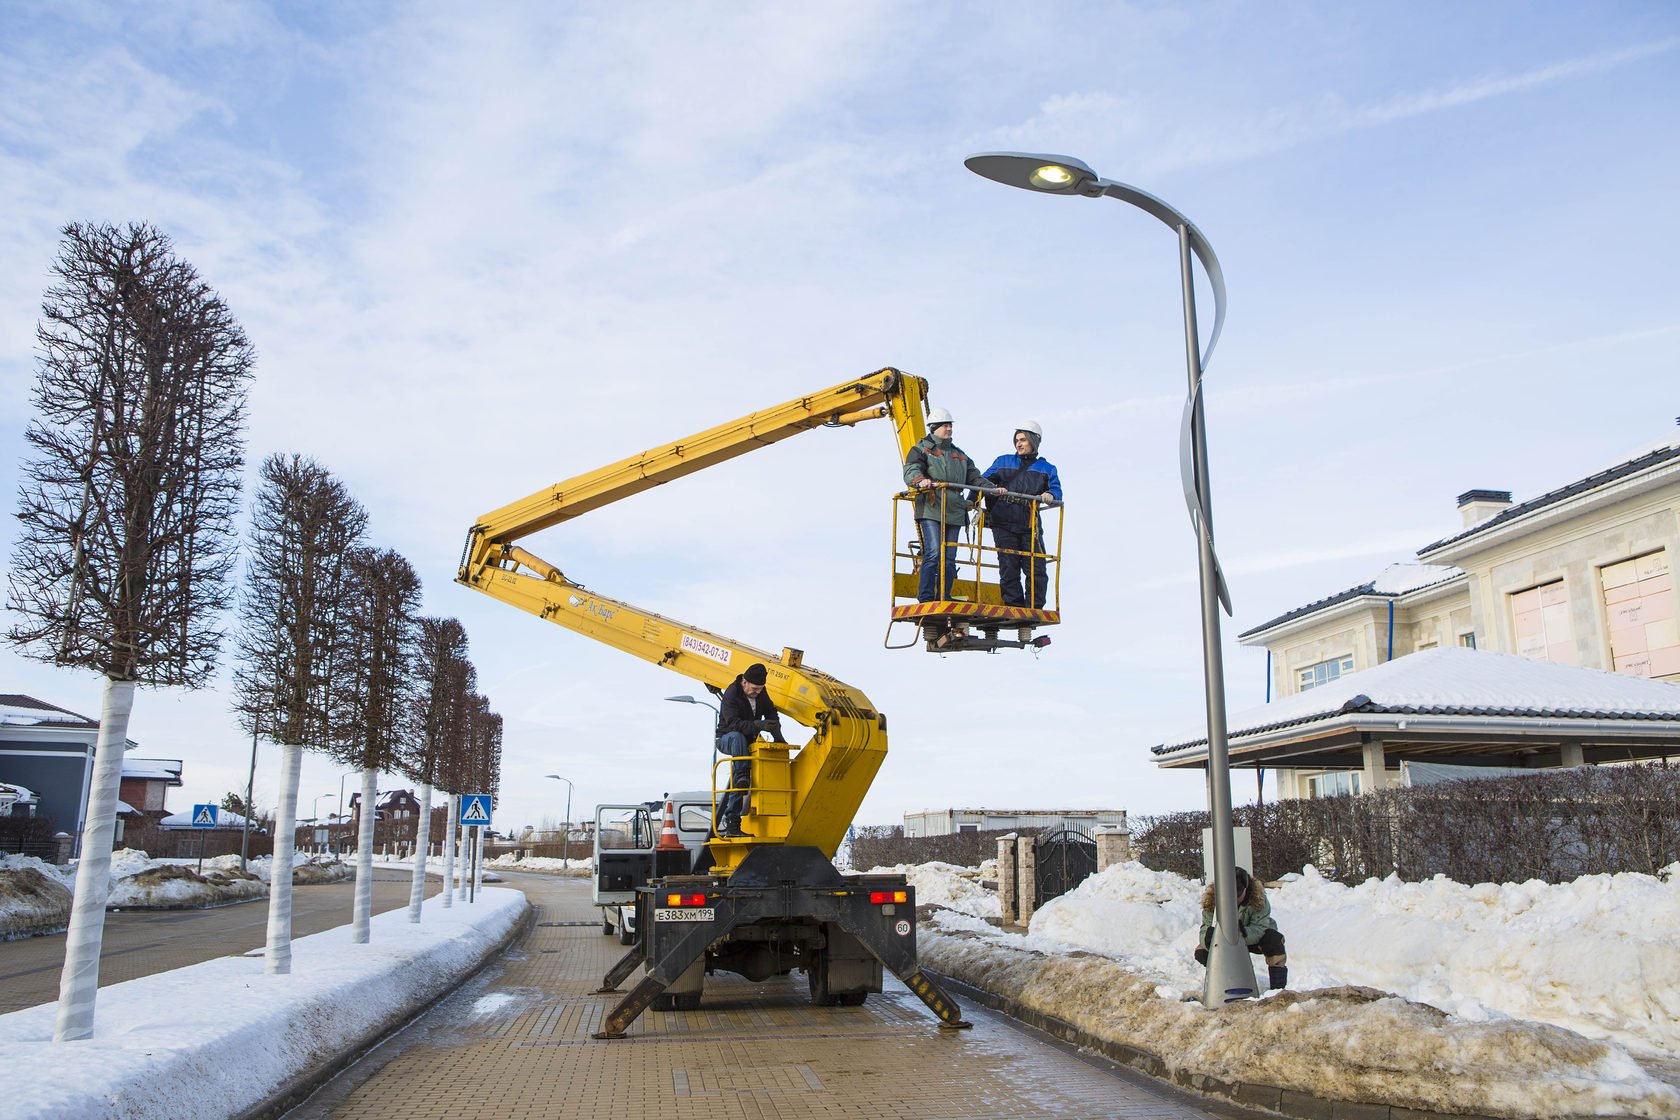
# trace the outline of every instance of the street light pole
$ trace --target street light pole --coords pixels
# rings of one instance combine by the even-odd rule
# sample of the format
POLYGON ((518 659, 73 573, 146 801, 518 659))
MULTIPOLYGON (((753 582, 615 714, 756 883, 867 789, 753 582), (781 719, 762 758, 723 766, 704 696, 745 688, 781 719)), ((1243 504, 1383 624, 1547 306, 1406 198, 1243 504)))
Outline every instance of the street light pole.
MULTIPOLYGON (((344 784, 348 771, 342 774, 338 799, 338 811, 336 815, 340 826, 342 825, 344 818, 344 784)), ((332 853, 336 859, 340 854, 338 827, 335 826, 331 833, 331 847, 332 853)))
POLYGON ((1212 828, 1215 907, 1215 921, 1202 1002, 1211 1007, 1259 994, 1253 967, 1238 925, 1234 877, 1235 859, 1219 608, 1231 611, 1230 599, 1214 547, 1202 387, 1202 373, 1221 332, 1226 307, 1223 275, 1210 244, 1189 219, 1166 202, 1135 187, 1101 178, 1083 162, 1060 156, 1007 152, 970 155, 964 164, 976 174, 1007 185, 1043 193, 1091 197, 1113 197, 1145 211, 1175 230, 1178 239, 1185 332, 1188 393, 1180 433, 1181 483, 1197 541, 1204 662, 1205 703, 1208 732, 1208 790, 1212 828), (1215 296, 1215 320, 1206 351, 1200 348, 1191 257, 1201 261, 1215 296))
POLYGON ((569 860, 570 856, 569 840, 570 832, 570 808, 573 789, 573 784, 570 780, 555 774, 548 774, 547 778, 565 782, 568 787, 564 840, 565 848, 565 859, 569 860))

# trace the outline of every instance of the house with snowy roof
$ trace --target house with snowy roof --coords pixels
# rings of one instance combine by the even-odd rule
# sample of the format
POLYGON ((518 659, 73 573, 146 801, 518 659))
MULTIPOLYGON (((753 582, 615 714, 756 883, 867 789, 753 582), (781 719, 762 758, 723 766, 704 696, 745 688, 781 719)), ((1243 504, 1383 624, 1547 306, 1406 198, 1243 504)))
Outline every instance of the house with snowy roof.
MULTIPOLYGON (((1455 648, 1501 653, 1532 661, 1659 682, 1680 683, 1680 591, 1674 583, 1675 556, 1680 552, 1680 440, 1670 437, 1559 488, 1516 503, 1509 491, 1476 489, 1458 496, 1461 529, 1419 549, 1411 561, 1391 565, 1366 582, 1290 610, 1238 635, 1240 643, 1268 651, 1268 699, 1277 702, 1255 710, 1249 731, 1277 738, 1290 721, 1260 714, 1315 690, 1339 687, 1346 679, 1426 651, 1455 648)), ((1278 769, 1279 795, 1308 797, 1353 792, 1388 783, 1397 767, 1391 738, 1387 766, 1372 770, 1363 751, 1354 756, 1271 751, 1265 767, 1278 769)), ((1594 761, 1594 750, 1559 739, 1558 749, 1515 754, 1496 748, 1464 752, 1466 764, 1537 766, 1542 758, 1594 761)), ((1406 702, 1450 720, 1500 710, 1547 710, 1539 695, 1507 696, 1490 708, 1461 710, 1445 699, 1407 694, 1406 702)), ((1194 735, 1156 747, 1162 765, 1181 765, 1194 756, 1194 735)), ((1506 676, 1485 658, 1455 660, 1455 671, 1506 676)), ((1664 711, 1661 686, 1652 693, 1653 711, 1664 711)), ((1354 682, 1344 704, 1369 690, 1354 682)), ((1569 718, 1596 719, 1589 704, 1569 718)), ((1415 677, 1410 687, 1429 686, 1434 677, 1415 677)), ((1531 675, 1526 687, 1556 683, 1531 675)), ((1662 757, 1668 752, 1626 754, 1619 757, 1662 757)), ((1234 763, 1238 720, 1232 719, 1234 763)))
POLYGON ((157 819, 168 816, 166 801, 168 789, 182 787, 181 773, 183 764, 181 760, 124 758, 119 795, 119 814, 126 812, 138 817, 157 819))
MULTIPOLYGON (((99 727, 98 721, 26 695, 0 693, 0 782, 22 786, 36 795, 35 816, 52 820, 57 828, 79 839, 86 810, 99 727)), ((125 743, 125 752, 137 746, 131 739, 125 743)))

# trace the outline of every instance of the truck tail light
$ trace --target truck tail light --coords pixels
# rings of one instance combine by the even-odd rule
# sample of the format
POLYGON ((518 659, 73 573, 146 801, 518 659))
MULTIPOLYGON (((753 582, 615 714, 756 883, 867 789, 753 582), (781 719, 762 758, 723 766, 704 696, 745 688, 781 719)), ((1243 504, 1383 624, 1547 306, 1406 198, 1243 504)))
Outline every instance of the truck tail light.
POLYGON ((666 907, 700 907, 706 904, 707 896, 703 894, 681 894, 673 893, 666 896, 666 907))
POLYGON ((880 891, 871 893, 870 900, 872 904, 895 903, 904 903, 908 901, 908 892, 904 890, 897 891, 880 891))

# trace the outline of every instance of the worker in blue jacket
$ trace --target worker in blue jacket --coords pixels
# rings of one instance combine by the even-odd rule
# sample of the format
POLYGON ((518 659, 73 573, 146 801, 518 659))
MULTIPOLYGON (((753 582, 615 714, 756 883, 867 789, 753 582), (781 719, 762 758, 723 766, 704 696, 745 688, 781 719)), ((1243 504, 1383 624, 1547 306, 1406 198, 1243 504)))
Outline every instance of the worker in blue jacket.
MULTIPOLYGON (((998 549, 1001 601, 1008 606, 1044 608, 1048 586, 1042 526, 1037 507, 1012 497, 988 497, 987 521, 998 549)), ((1014 494, 1028 495, 1043 503, 1062 500, 1063 494, 1056 467, 1038 454, 1043 432, 1039 424, 1029 420, 1014 432, 1015 453, 999 456, 983 475, 989 480, 1014 494)))

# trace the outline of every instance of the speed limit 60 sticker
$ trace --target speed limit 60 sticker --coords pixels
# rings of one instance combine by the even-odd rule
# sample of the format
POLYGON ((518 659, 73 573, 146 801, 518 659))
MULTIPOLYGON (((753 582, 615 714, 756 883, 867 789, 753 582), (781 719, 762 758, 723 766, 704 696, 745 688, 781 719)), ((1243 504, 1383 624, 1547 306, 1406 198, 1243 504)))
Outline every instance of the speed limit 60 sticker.
POLYGON ((905 919, 899 919, 895 926, 895 932, 901 937, 910 935, 911 930, 911 923, 905 919))

